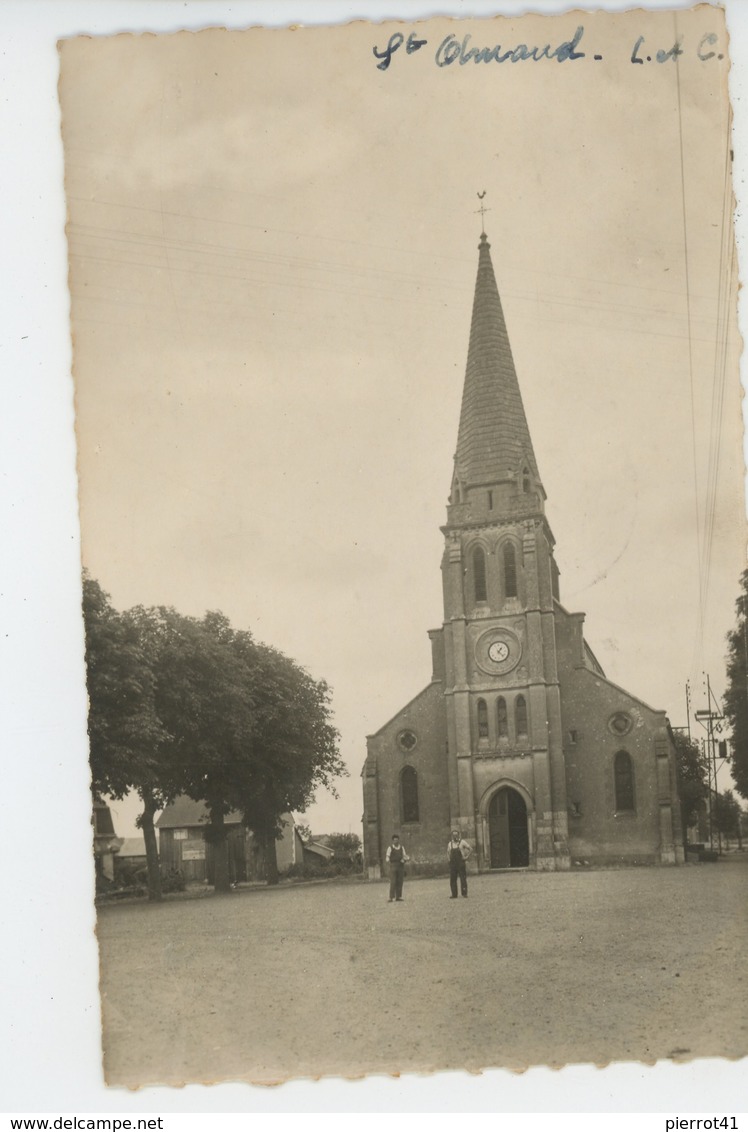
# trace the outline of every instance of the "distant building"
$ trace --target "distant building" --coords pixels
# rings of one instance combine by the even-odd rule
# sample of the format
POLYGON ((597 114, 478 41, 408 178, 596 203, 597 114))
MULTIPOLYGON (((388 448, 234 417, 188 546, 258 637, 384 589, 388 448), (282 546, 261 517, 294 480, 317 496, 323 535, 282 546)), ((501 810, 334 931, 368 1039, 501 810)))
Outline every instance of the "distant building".
POLYGON ((595 864, 674 863, 683 860, 680 810, 676 787, 675 754, 665 714, 608 680, 584 637, 584 614, 567 610, 561 603, 553 537, 545 511, 546 497, 532 445, 485 233, 481 238, 462 408, 444 532, 443 576, 444 622, 431 633, 433 666, 430 684, 368 739, 363 776, 365 861, 371 877, 379 875, 393 831, 401 835, 415 871, 444 867, 450 828, 458 828, 474 849, 470 867, 482 871, 511 868, 563 870, 575 862, 595 864))
POLYGON ((131 873, 147 867, 146 849, 142 833, 140 836, 123 838, 121 846, 114 860, 115 877, 119 877, 125 872, 131 873))
POLYGON ((324 867, 332 860, 335 855, 333 849, 329 847, 327 835, 321 835, 317 836, 312 834, 310 837, 303 841, 303 862, 306 864, 316 865, 324 867))
POLYGON ((93 813, 92 818, 95 862, 97 872, 109 881, 113 881, 115 872, 114 860, 123 843, 124 839, 116 836, 110 807, 100 798, 95 798, 93 804, 93 813))
MULTIPOLYGON (((156 823, 159 833, 159 849, 162 870, 175 869, 181 872, 187 882, 200 881, 214 882, 214 845, 204 837, 209 817, 205 805, 182 795, 164 809, 156 823)), ((225 816, 230 881, 236 883, 265 879, 264 849, 242 823, 240 813, 233 812, 225 816)), ((284 829, 276 844, 278 869, 281 874, 302 860, 302 843, 292 816, 288 814, 283 817, 284 829)))

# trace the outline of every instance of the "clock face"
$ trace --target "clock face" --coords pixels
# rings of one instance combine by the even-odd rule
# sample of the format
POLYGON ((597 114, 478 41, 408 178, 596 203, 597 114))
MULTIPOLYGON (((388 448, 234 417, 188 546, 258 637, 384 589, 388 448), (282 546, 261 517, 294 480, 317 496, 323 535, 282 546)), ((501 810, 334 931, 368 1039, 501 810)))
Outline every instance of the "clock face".
POLYGON ((506 626, 494 626, 481 633, 474 645, 476 663, 483 672, 492 677, 503 676, 512 670, 519 664, 523 650, 522 640, 514 631, 506 626))
POLYGON ((505 661, 509 654, 509 646, 503 641, 494 641, 488 648, 488 658, 495 663, 501 663, 505 661))

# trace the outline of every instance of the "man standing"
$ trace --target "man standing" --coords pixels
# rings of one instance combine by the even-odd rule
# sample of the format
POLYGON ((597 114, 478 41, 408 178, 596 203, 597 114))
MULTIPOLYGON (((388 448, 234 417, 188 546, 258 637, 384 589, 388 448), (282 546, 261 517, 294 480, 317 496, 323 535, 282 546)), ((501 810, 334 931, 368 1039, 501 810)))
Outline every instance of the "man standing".
POLYGON ((404 865, 409 859, 404 848, 400 843, 399 835, 394 834, 391 843, 386 852, 386 860, 389 866, 390 885, 389 902, 402 901, 402 891, 405 872, 404 865))
POLYGON ((453 830, 448 846, 448 853, 450 868, 450 877, 451 899, 457 899, 457 881, 459 876, 461 895, 466 898, 468 894, 466 863, 472 851, 470 846, 461 836, 459 830, 453 830))

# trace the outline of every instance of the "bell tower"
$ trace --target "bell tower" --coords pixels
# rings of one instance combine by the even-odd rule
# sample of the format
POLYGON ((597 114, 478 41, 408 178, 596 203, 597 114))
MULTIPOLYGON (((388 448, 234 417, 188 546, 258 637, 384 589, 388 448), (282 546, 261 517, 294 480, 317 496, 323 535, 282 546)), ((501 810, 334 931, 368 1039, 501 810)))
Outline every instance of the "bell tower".
POLYGON ((432 672, 429 683, 367 739, 367 755, 363 770, 365 858, 370 877, 380 876, 392 831, 403 837, 414 871, 444 871, 446 837, 456 827, 474 848, 468 867, 482 871, 509 869, 567 869, 573 864, 663 864, 683 861, 675 747, 666 714, 608 679, 584 637, 585 613, 566 610, 560 601, 553 535, 546 514, 546 495, 533 448, 485 230, 481 237, 458 435, 449 490, 442 562, 444 615, 441 627, 431 630, 432 672))
POLYGON ((451 821, 474 841, 478 868, 501 867, 504 852, 516 854, 512 863, 554 870, 569 867, 566 788, 554 606, 558 598, 558 573, 553 556, 554 538, 545 515, 545 495, 528 428, 485 231, 481 238, 461 413, 448 505, 443 561, 444 621, 443 629, 447 750, 451 821), (501 801, 509 799, 514 842, 506 850, 501 847, 501 801))

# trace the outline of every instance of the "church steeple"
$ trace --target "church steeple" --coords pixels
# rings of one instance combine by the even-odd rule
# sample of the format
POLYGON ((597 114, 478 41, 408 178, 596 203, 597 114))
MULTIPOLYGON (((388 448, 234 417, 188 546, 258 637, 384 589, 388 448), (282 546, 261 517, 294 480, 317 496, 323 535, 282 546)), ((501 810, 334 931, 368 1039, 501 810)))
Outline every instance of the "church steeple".
POLYGON ((480 237, 478 266, 451 497, 452 504, 467 502, 472 488, 513 484, 521 492, 530 486, 544 497, 521 396, 503 312, 490 255, 490 245, 484 231, 480 237))
POLYGON ((598 860, 601 864, 675 860, 679 828, 673 752, 664 717, 608 681, 583 640, 584 613, 569 613, 560 603, 553 535, 544 512, 544 500, 485 232, 481 240, 455 467, 441 560, 444 612, 442 627, 431 631, 433 673, 428 686, 368 740, 364 773, 364 850, 371 877, 381 875, 391 830, 404 830, 412 860, 428 868, 443 857, 443 830, 459 829, 472 848, 471 865, 481 871, 509 869, 567 870, 573 858, 598 860))

